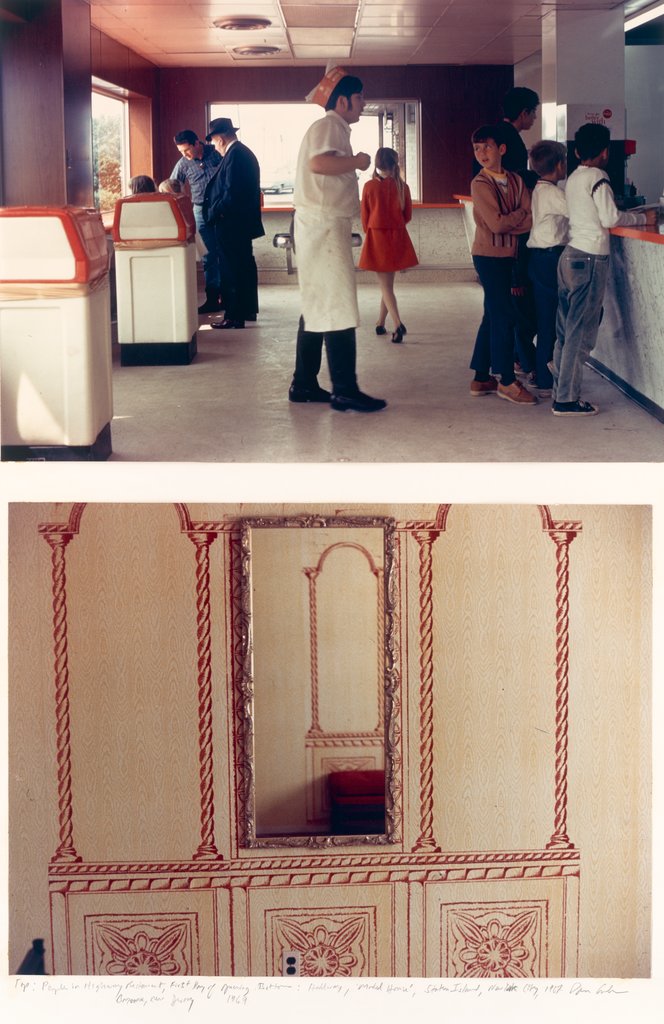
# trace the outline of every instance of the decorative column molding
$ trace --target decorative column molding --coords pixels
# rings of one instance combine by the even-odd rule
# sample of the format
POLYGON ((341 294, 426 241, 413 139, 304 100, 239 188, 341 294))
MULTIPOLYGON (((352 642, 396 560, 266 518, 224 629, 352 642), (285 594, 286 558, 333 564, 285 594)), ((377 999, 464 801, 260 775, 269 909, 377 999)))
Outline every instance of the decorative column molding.
POLYGON ((318 651, 318 629, 316 584, 320 571, 320 562, 318 567, 307 567, 303 569, 308 581, 309 615, 310 621, 310 671, 311 683, 310 687, 311 697, 311 723, 307 735, 311 737, 321 733, 319 706, 318 651))
POLYGON ((80 862, 82 858, 75 849, 73 837, 72 782, 69 680, 67 602, 66 597, 66 547, 79 530, 80 522, 85 504, 74 505, 68 524, 41 524, 38 529, 51 549, 55 699, 56 713, 56 752, 59 829, 59 844, 50 862, 54 864, 80 862))
POLYGON ((419 546, 419 580, 420 706, 420 834, 414 846, 414 851, 440 852, 441 848, 436 844, 433 834, 433 598, 432 575, 432 547, 441 532, 437 529, 413 530, 413 536, 419 546))
MULTIPOLYGON (((383 569, 376 566, 373 570, 377 585, 377 679, 381 680, 385 671, 385 652, 380 641, 385 632, 385 577, 383 569)), ((384 730, 385 720, 385 713, 384 686, 378 688, 377 699, 378 722, 376 728, 376 732, 384 730)))
POLYGON ((547 849, 573 849, 574 845, 567 835, 567 812, 568 794, 567 790, 569 715, 569 546, 582 529, 581 521, 554 521, 547 506, 540 506, 544 533, 548 533, 556 547, 556 682, 555 715, 555 770, 554 793, 554 830, 547 844, 547 849))
POLYGON ((197 659, 199 730, 199 763, 201 806, 200 816, 201 824, 201 841, 193 860, 223 860, 216 847, 214 836, 213 748, 212 725, 212 695, 210 605, 210 565, 209 550, 217 535, 215 531, 199 530, 194 529, 186 532, 196 549, 197 659))

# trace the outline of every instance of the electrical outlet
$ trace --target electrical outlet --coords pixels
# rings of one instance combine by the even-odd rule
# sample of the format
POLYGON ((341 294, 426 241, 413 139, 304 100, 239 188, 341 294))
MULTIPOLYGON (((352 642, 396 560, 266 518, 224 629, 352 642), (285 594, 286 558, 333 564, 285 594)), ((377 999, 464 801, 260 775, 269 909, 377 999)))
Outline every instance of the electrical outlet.
POLYGON ((282 975, 288 977, 300 976, 300 955, 299 951, 288 950, 282 952, 282 975))

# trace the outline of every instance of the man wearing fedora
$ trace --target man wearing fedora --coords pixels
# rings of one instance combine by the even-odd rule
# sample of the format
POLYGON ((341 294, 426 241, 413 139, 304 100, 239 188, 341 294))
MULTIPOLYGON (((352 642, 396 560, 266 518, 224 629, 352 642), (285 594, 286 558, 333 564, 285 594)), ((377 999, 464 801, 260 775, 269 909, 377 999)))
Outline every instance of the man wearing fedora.
POLYGON ((202 259, 205 282, 206 302, 197 309, 200 314, 220 313, 223 308, 221 303, 219 258, 214 230, 205 224, 203 217, 203 202, 206 185, 219 169, 221 158, 213 146, 204 144, 193 130, 185 129, 174 135, 174 141, 181 156, 171 172, 170 177, 188 185, 194 212, 196 227, 206 249, 202 259))
POLYGON ((257 159, 251 150, 237 139, 237 129, 229 118, 220 117, 211 121, 206 141, 212 143, 222 159, 218 172, 207 184, 203 204, 203 216, 206 223, 214 228, 220 258, 221 284, 225 315, 221 321, 212 321, 213 328, 230 329, 244 328, 246 320, 256 320, 258 311, 257 270, 252 247, 252 240, 265 234, 261 219, 260 169, 257 159))

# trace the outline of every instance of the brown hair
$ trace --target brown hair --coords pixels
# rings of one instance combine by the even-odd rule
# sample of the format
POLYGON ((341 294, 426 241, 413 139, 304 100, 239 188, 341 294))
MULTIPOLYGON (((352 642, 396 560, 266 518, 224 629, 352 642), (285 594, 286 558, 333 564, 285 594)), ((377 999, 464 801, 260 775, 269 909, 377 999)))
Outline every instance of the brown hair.
POLYGON ((403 210, 405 203, 405 190, 404 183, 400 170, 398 153, 394 150, 388 147, 382 147, 377 150, 375 158, 375 168, 373 177, 379 179, 386 175, 390 176, 396 181, 401 207, 403 210), (385 172, 381 175, 379 171, 385 172))
POLYGON ((152 193, 157 191, 157 188, 152 178, 147 175, 138 175, 131 178, 129 182, 130 194, 152 193))
POLYGON ((529 153, 530 165, 533 171, 540 176, 552 173, 560 162, 566 162, 567 156, 567 147, 562 143, 551 140, 540 140, 532 146, 529 153))

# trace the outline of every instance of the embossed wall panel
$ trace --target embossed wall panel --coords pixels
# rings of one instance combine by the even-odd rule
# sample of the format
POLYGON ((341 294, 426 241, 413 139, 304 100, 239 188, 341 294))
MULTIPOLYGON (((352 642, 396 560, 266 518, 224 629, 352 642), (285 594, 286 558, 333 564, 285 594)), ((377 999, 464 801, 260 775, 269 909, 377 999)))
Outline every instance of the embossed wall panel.
POLYGON ((55 726, 53 708, 52 602, 50 584, 50 552, 36 531, 41 515, 58 519, 61 514, 53 504, 33 505, 9 505, 8 524, 12 540, 8 548, 8 570, 11 583, 8 593, 8 683, 8 703, 10 782, 9 864, 12 898, 9 902, 10 970, 17 968, 34 937, 49 934, 47 902, 47 864, 58 843, 57 788, 55 770, 55 726))
POLYGON ((576 972, 576 884, 574 879, 541 877, 536 879, 520 877, 510 881, 427 883, 425 889, 423 940, 425 971, 427 976, 466 978, 507 978, 565 977, 576 972), (569 915, 573 930, 570 936, 569 915), (567 892, 572 881, 573 891, 567 892))
POLYGON ((78 852, 87 860, 165 860, 190 858, 195 848, 198 831, 198 805, 194 551, 188 539, 181 534, 174 506, 117 506, 88 505, 82 515, 80 532, 66 550, 73 784, 78 852))
POLYGON ((394 973, 394 925, 392 909, 393 891, 390 885, 372 884, 356 887, 327 885, 299 891, 285 880, 283 884, 273 884, 267 889, 248 890, 248 899, 251 959, 248 966, 250 975, 281 975, 282 952, 293 950, 300 953, 300 975, 312 977, 362 977, 389 976, 394 973))
POLYGON ((540 518, 534 506, 495 508, 452 507, 445 530, 433 548, 436 599, 434 623, 435 687, 433 716, 436 775, 437 834, 445 849, 519 849, 543 846, 551 833, 552 807, 551 767, 554 745, 555 677, 555 549, 549 537, 542 531, 540 518))
POLYGON ((641 913, 635 891, 649 906, 651 887, 651 802, 652 684, 650 603, 652 589, 650 509, 627 506, 608 506, 600 509, 569 506, 564 514, 584 518, 583 543, 574 542, 573 565, 570 575, 570 697, 571 701, 569 767, 570 831, 583 855, 583 897, 581 908, 583 943, 582 971, 588 976, 647 976, 650 970, 650 915, 641 913), (636 959, 628 952, 639 949, 636 959))
MULTIPOLYGON (((215 890, 193 891, 98 893, 91 886, 89 891, 71 892, 67 900, 67 911, 72 942, 71 974, 80 975, 213 975, 220 973, 215 955, 217 944, 217 924, 215 908, 215 890)), ((229 929, 219 937, 222 944, 230 945, 229 929)))

